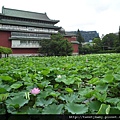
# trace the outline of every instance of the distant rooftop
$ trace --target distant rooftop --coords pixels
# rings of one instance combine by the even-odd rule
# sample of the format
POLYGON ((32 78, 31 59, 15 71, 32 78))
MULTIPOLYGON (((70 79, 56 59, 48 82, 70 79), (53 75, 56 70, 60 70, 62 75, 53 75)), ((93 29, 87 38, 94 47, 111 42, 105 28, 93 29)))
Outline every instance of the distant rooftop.
POLYGON ((15 9, 5 8, 3 5, 2 10, 2 14, 8 16, 17 17, 21 18, 34 19, 39 20, 52 21, 56 22, 56 23, 60 21, 58 20, 53 20, 49 19, 46 13, 40 13, 28 11, 19 10, 15 9))
MULTIPOLYGON (((92 40, 96 37, 99 37, 99 33, 96 32, 98 31, 80 31, 81 35, 84 39, 85 42, 88 42, 92 40)), ((77 31, 66 31, 66 35, 71 35, 75 36, 77 33, 77 31)))

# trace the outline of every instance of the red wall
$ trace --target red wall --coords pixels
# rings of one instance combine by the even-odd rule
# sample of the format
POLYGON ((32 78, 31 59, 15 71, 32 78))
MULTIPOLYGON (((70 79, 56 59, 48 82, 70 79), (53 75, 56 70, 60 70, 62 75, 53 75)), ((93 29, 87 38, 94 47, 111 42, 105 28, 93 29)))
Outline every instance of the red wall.
MULTIPOLYGON (((11 40, 9 40, 9 38, 11 35, 11 33, 9 32, 0 31, 0 46, 7 47, 11 48, 11 40)), ((14 54, 27 54, 38 53, 38 48, 14 48, 12 49, 13 53, 14 54)), ((73 44, 73 53, 78 53, 78 44, 73 43, 72 46, 73 44)), ((74 41, 76 41, 76 37, 68 36, 64 37, 67 38, 69 42, 74 41)))
POLYGON ((13 53, 14 54, 27 54, 38 53, 38 48, 14 48, 12 49, 13 53))
POLYGON ((11 41, 9 39, 10 35, 11 37, 11 32, 8 32, 0 31, 0 46, 7 47, 9 47, 10 49, 11 45, 11 41))
POLYGON ((78 44, 73 44, 73 53, 79 53, 79 51, 78 46, 79 48, 78 44))
MULTIPOLYGON (((78 50, 79 45, 76 43, 72 43, 73 49, 73 53, 79 53, 79 48, 78 50)), ((64 37, 67 38, 67 39, 69 42, 74 41, 76 41, 76 37, 68 36, 64 37)))
POLYGON ((70 41, 76 41, 76 37, 66 36, 65 38, 69 39, 67 40, 70 41))

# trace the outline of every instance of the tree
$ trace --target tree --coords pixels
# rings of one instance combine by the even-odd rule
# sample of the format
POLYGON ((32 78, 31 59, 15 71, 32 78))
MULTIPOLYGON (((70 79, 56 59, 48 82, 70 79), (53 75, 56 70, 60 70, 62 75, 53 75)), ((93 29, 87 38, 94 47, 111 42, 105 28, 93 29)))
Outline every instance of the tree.
POLYGON ((79 53, 81 53, 83 51, 82 46, 83 41, 84 43, 84 39, 81 34, 79 30, 79 28, 76 34, 77 40, 79 43, 79 53))
POLYGON ((0 47, 0 58, 2 58, 2 54, 5 54, 5 58, 6 57, 10 56, 8 55, 12 53, 12 49, 10 48, 5 47, 1 46, 0 47))
POLYGON ((48 56, 63 56, 72 55, 73 47, 72 49, 72 45, 68 40, 64 40, 66 39, 59 33, 51 36, 51 39, 47 40, 42 40, 40 44, 42 46, 39 50, 40 53, 48 56))
POLYGON ((117 35, 113 33, 108 33, 110 34, 107 34, 103 37, 102 42, 103 47, 106 49, 112 49, 116 46, 117 42, 116 41, 118 40, 118 36, 117 35))
POLYGON ((95 43, 94 47, 99 50, 103 49, 102 48, 102 43, 101 39, 97 37, 98 38, 94 38, 92 42, 93 43, 95 43))
POLYGON ((81 34, 79 30, 79 28, 76 35, 77 36, 77 40, 80 44, 81 46, 82 42, 84 42, 84 39, 81 34))

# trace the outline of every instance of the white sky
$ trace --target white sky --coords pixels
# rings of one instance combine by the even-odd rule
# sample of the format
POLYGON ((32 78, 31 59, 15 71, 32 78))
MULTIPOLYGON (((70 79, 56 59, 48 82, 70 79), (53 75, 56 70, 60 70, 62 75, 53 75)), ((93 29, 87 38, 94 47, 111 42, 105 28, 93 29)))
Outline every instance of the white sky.
POLYGON ((67 31, 78 31, 76 30, 92 31, 96 30, 99 34, 101 38, 102 33, 103 34, 114 33, 118 32, 120 24, 120 0, 0 0, 0 14, 3 6, 6 8, 10 8, 14 9, 25 10, 35 12, 44 13, 46 12, 49 18, 52 19, 56 20, 60 20, 60 22, 56 24, 56 25, 64 28, 66 32, 67 31))

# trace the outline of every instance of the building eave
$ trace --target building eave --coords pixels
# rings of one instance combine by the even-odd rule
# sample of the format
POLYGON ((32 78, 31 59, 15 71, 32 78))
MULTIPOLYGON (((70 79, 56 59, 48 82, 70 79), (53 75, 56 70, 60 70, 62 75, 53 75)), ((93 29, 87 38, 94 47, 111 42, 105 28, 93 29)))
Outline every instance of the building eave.
POLYGON ((45 28, 49 28, 57 30, 58 30, 62 27, 48 25, 42 24, 44 25, 40 25, 36 23, 24 22, 12 21, 12 20, 8 22, 9 21, 1 20, 0 19, 0 23, 2 24, 6 24, 9 25, 7 24, 12 25, 16 25, 21 26, 19 25, 25 26, 36 27, 45 28))

